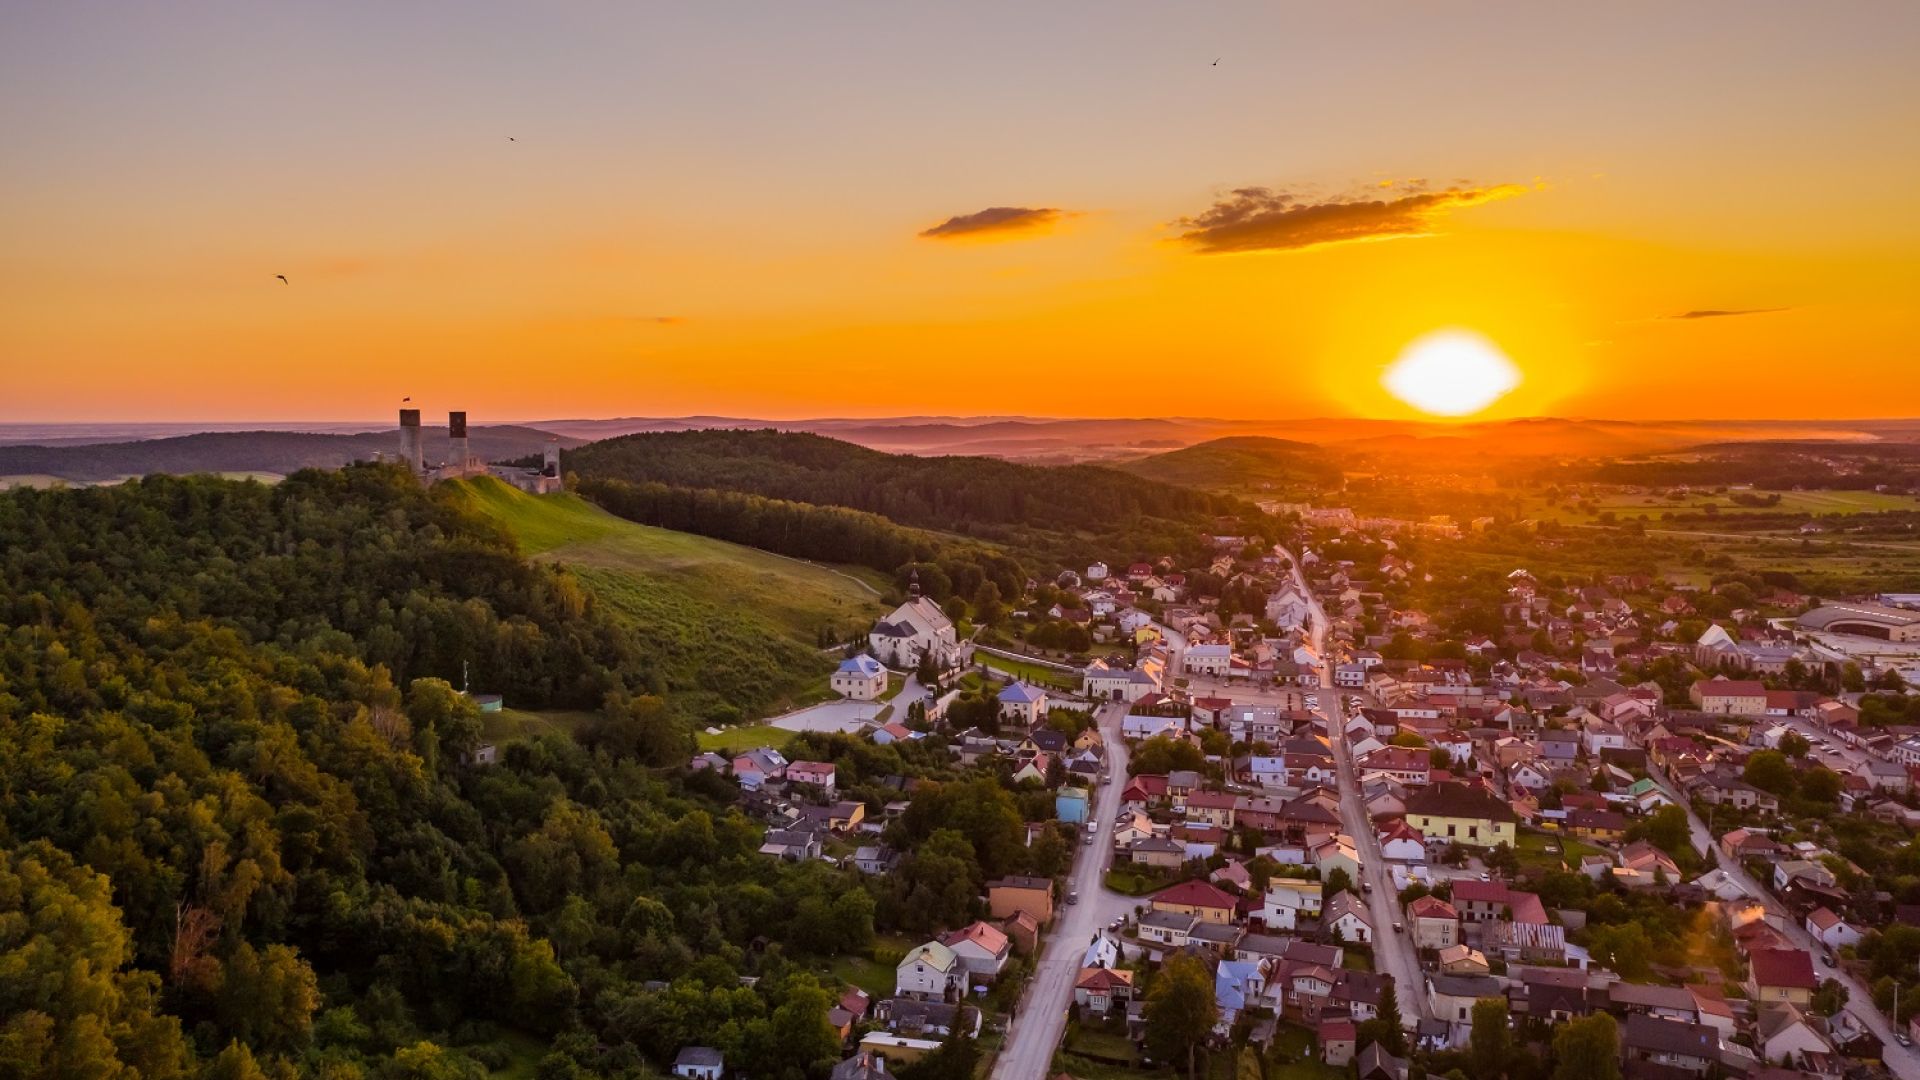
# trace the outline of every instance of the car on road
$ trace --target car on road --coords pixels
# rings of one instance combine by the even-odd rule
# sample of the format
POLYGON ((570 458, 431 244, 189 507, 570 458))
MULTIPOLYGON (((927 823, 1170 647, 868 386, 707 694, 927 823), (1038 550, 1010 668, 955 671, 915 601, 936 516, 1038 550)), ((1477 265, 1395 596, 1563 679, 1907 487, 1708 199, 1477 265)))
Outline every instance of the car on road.
POLYGON ((1070 890, 1065 901, 1071 905, 1078 903, 1079 899, 1077 890, 1070 890))
POLYGON ((1904 1047, 1911 1047, 1913 1044, 1911 1038, 1903 1031, 1896 1030, 1894 1033, 1894 1040, 1904 1047))
POLYGON ((1093 846, 1097 838, 1095 834, 1089 832, 1085 837, 1083 842, 1084 846, 1093 846))
POLYGON ((1364 881, 1361 883, 1363 893, 1369 895, 1374 891, 1372 881, 1364 881))
POLYGON ((1402 922, 1395 921, 1392 925, 1395 933, 1404 933, 1404 926, 1402 922))
POLYGON ((1835 960, 1834 954, 1829 950, 1822 955, 1822 961, 1824 965, 1830 967, 1834 966, 1835 960))

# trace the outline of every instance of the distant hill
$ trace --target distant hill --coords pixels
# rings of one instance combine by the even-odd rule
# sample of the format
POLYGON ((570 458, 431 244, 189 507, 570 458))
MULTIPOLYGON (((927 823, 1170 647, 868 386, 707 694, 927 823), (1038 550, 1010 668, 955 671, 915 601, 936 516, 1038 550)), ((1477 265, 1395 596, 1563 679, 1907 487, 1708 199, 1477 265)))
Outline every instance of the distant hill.
MULTIPOLYGON (((49 477, 76 482, 96 482, 149 474, 246 473, 285 475, 307 467, 332 468, 396 451, 397 433, 393 429, 345 434, 281 431, 212 432, 123 442, 48 446, 26 445, 0 446, 0 475, 49 477)), ((469 428, 471 451, 485 461, 502 461, 540 453, 550 440, 558 437, 563 447, 579 445, 580 441, 531 427, 496 425, 469 428)), ((444 459, 448 438, 446 427, 422 429, 428 462, 444 459)))
POLYGON ((843 507, 880 515, 896 523, 1014 545, 1026 553, 1056 557, 1064 565, 1090 554, 1166 552, 1191 550, 1223 518, 1258 522, 1260 512, 1242 501, 1156 481, 1107 467, 1082 465, 1043 467, 984 457, 927 457, 885 453, 818 435, 768 430, 709 430, 631 435, 585 445, 564 454, 563 466, 583 478, 744 492, 775 499, 843 507))
POLYGON ((1233 436, 1120 464, 1116 468, 1150 479, 1207 490, 1229 492, 1267 491, 1305 493, 1322 492, 1341 485, 1341 466, 1326 449, 1308 443, 1258 436, 1233 436))

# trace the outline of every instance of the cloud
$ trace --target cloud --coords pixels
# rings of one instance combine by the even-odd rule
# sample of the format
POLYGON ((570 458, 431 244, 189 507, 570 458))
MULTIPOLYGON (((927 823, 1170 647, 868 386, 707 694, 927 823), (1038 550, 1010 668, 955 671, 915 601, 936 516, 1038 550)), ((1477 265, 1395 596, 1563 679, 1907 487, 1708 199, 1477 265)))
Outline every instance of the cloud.
POLYGON ((939 224, 921 231, 918 236, 929 239, 951 239, 1001 237, 1044 230, 1068 217, 1074 216, 1073 212, 1055 208, 991 207, 974 213, 954 216, 939 224))
POLYGON ((1315 199, 1263 187, 1237 188, 1200 215, 1180 219, 1173 224, 1182 231, 1178 238, 1203 254, 1294 250, 1330 244, 1435 235, 1441 220, 1453 211, 1523 194, 1529 189, 1521 185, 1457 186, 1429 192, 1423 180, 1381 183, 1395 193, 1394 197, 1315 199))
POLYGON ((1758 309, 1698 309, 1665 317, 1670 320, 1692 320, 1775 313, 1790 310, 1783 307, 1758 309))

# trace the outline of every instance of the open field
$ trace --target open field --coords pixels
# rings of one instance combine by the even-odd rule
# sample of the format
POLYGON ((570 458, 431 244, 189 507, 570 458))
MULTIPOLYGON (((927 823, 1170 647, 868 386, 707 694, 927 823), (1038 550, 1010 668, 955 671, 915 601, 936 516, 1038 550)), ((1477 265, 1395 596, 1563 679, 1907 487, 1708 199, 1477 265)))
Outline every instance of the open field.
POLYGON ((1778 491, 1742 489, 1724 494, 1692 491, 1676 501, 1654 492, 1600 491, 1550 503, 1541 495, 1529 495, 1522 503, 1522 515, 1542 520, 1556 519, 1568 523, 1590 523, 1601 513, 1613 513, 1616 517, 1627 518, 1643 515, 1656 520, 1663 513, 1703 513, 1708 505, 1713 505, 1717 514, 1730 516, 1757 513, 1821 515, 1851 514, 1920 509, 1920 497, 1865 491, 1812 490, 1778 491), (1744 506, 1732 501, 1733 494, 1765 497, 1777 494, 1780 502, 1772 506, 1744 506))
POLYGON ((822 631, 838 637, 861 632, 883 611, 871 573, 816 565, 725 542, 624 521, 569 493, 534 497, 488 477, 440 485, 447 497, 498 522, 533 559, 566 564, 593 598, 640 638, 658 665, 660 684, 674 709, 704 723, 758 718, 826 696, 825 675, 838 661, 837 654, 819 650, 822 631))

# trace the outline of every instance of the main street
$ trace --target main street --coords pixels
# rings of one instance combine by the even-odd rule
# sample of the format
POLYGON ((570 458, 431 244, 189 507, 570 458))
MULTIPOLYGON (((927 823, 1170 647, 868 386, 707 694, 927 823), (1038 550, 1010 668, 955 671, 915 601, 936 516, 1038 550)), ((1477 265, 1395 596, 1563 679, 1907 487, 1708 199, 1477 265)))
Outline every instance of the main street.
POLYGON ((1905 1080, 1920 1080, 1920 1054, 1895 1042, 1893 1026, 1874 1004, 1866 986, 1842 970, 1825 966, 1821 958, 1829 951, 1825 945, 1817 941, 1778 899, 1748 872, 1736 859, 1720 857, 1710 829, 1693 810, 1691 804, 1657 767, 1648 773, 1664 794, 1687 812, 1693 847, 1712 864, 1717 864, 1727 875, 1765 908, 1772 924, 1782 930, 1793 944, 1815 957, 1815 975, 1820 978, 1834 977, 1846 988, 1848 995, 1846 1010, 1873 1032, 1884 1044, 1883 1059, 1890 1070, 1905 1080))
POLYGON ((1067 1014, 1086 947, 1109 923, 1131 912, 1140 900, 1105 888, 1104 876, 1112 854, 1112 838, 1126 781, 1129 756, 1119 731, 1127 710, 1126 702, 1103 705, 1096 718, 1105 746, 1108 781, 1096 789, 1090 814, 1097 830, 1093 845, 1085 845, 1083 836, 1067 888, 1079 894, 1078 904, 1066 904, 1064 895, 1059 898, 1055 919, 991 1075, 1009 1080, 1030 1080, 1048 1075, 1054 1053, 1064 1036, 1067 1014))
POLYGON ((1402 919, 1395 888, 1362 796, 1357 770, 1344 736, 1345 714, 1340 691, 1333 685, 1331 660, 1325 650, 1327 620, 1320 601, 1307 586, 1298 559, 1286 551, 1297 589, 1310 603, 1312 645, 1317 653, 1321 708, 1328 721, 1328 733, 1338 772, 1341 818, 1345 830, 1352 836, 1361 866, 1360 881, 1375 931, 1374 953, 1375 969, 1394 978, 1403 1027, 1412 1032, 1427 1013, 1424 981, 1410 934, 1394 932, 1394 923, 1402 919))

